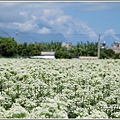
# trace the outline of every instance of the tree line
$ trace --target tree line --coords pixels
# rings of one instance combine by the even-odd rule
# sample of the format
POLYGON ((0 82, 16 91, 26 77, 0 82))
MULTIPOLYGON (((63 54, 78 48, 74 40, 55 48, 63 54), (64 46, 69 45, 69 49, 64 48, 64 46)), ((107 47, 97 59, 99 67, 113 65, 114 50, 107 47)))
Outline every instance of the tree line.
MULTIPOLYGON (((13 39, 15 38, 7 37, 0 37, 0 57, 24 57, 37 56, 41 55, 41 51, 54 51, 55 53, 55 57, 58 58, 68 58, 66 59, 74 58, 78 58, 80 56, 97 56, 98 44, 96 43, 87 41, 87 43, 79 42, 75 45, 73 45, 69 48, 65 47, 62 46, 62 42, 58 42, 54 41, 43 43, 38 42, 32 43, 28 43, 26 42, 22 43, 18 43, 13 39)), ((101 47, 100 54, 100 58, 104 59, 104 58, 108 59, 109 58, 119 59, 120 58, 120 54, 118 53, 116 54, 112 49, 108 49, 104 48, 103 50, 101 47)))

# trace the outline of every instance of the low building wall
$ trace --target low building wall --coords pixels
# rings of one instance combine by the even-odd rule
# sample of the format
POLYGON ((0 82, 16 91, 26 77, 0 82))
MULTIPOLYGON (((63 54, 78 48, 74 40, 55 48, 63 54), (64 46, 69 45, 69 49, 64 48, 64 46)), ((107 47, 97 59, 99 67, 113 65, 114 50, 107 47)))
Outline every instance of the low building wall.
POLYGON ((113 48, 109 48, 111 49, 116 53, 120 53, 120 48, 118 47, 115 48, 114 46, 113 48))
POLYGON ((94 60, 98 59, 98 57, 90 56, 80 56, 79 59, 83 59, 94 60))
POLYGON ((29 58, 37 59, 35 58, 40 59, 55 59, 55 56, 32 56, 29 58))

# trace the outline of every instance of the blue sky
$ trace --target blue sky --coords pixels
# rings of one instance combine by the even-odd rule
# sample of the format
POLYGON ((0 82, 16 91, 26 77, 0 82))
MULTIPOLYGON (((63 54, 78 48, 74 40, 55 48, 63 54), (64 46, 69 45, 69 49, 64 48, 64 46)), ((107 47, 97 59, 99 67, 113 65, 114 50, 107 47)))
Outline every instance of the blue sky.
POLYGON ((109 44, 115 40, 120 41, 120 2, 51 2, 45 1, 47 2, 0 2, 0 30, 3 31, 7 31, 10 35, 10 31, 19 31, 19 33, 33 34, 40 35, 56 34, 62 34, 65 39, 69 42, 76 43, 82 41, 80 40, 85 41, 89 40, 90 41, 97 42, 98 36, 98 34, 101 34, 101 41, 105 41, 109 44))

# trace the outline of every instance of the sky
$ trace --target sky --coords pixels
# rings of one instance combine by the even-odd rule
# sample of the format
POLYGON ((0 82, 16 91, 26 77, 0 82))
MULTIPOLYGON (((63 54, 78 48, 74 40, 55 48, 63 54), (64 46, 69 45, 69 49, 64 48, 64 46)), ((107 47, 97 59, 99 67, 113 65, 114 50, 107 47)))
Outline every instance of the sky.
MULTIPOLYGON (((55 35, 55 40, 57 35, 58 35, 57 39, 59 39, 60 35, 64 38, 67 42, 75 44, 76 43, 82 41, 84 42, 89 41, 97 42, 99 34, 101 34, 101 41, 105 41, 109 44, 112 44, 113 41, 119 41, 120 43, 120 2, 84 2, 77 1, 71 2, 72 1, 66 2, 54 2, 48 2, 50 1, 42 2, 37 2, 39 1, 33 2, 19 2, 16 1, 12 2, 0 2, 0 31, 1 35, 7 33, 10 35, 15 34, 16 31, 19 32, 19 37, 21 33, 25 33, 28 37, 28 35, 40 36, 44 35, 49 37, 43 39, 52 39, 48 36, 53 35, 55 35)), ((21 34, 21 35, 24 39, 24 34, 21 34)), ((51 38, 54 39, 54 37, 51 38)), ((33 41, 35 40, 34 38, 33 41)))

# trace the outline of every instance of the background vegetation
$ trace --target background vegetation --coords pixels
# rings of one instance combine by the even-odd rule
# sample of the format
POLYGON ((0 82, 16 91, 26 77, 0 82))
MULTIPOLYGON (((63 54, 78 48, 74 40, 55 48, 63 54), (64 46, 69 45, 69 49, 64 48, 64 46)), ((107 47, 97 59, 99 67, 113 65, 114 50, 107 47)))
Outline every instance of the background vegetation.
MULTIPOLYGON (((0 57, 27 57, 41 55, 41 51, 55 51, 55 57, 58 58, 70 58, 68 59, 73 58, 78 58, 80 56, 97 56, 97 43, 90 42, 88 41, 87 43, 79 42, 78 41, 77 45, 74 45, 68 49, 66 47, 62 47, 62 43, 60 42, 53 42, 53 41, 49 43, 40 43, 34 42, 36 43, 29 43, 29 44, 26 42, 22 43, 18 43, 13 39, 15 38, 7 37, 0 37, 0 57)), ((113 50, 104 48, 106 49, 100 49, 100 58, 105 59, 111 58, 118 59, 120 58, 120 54, 119 53, 115 54, 115 52, 113 50)))

